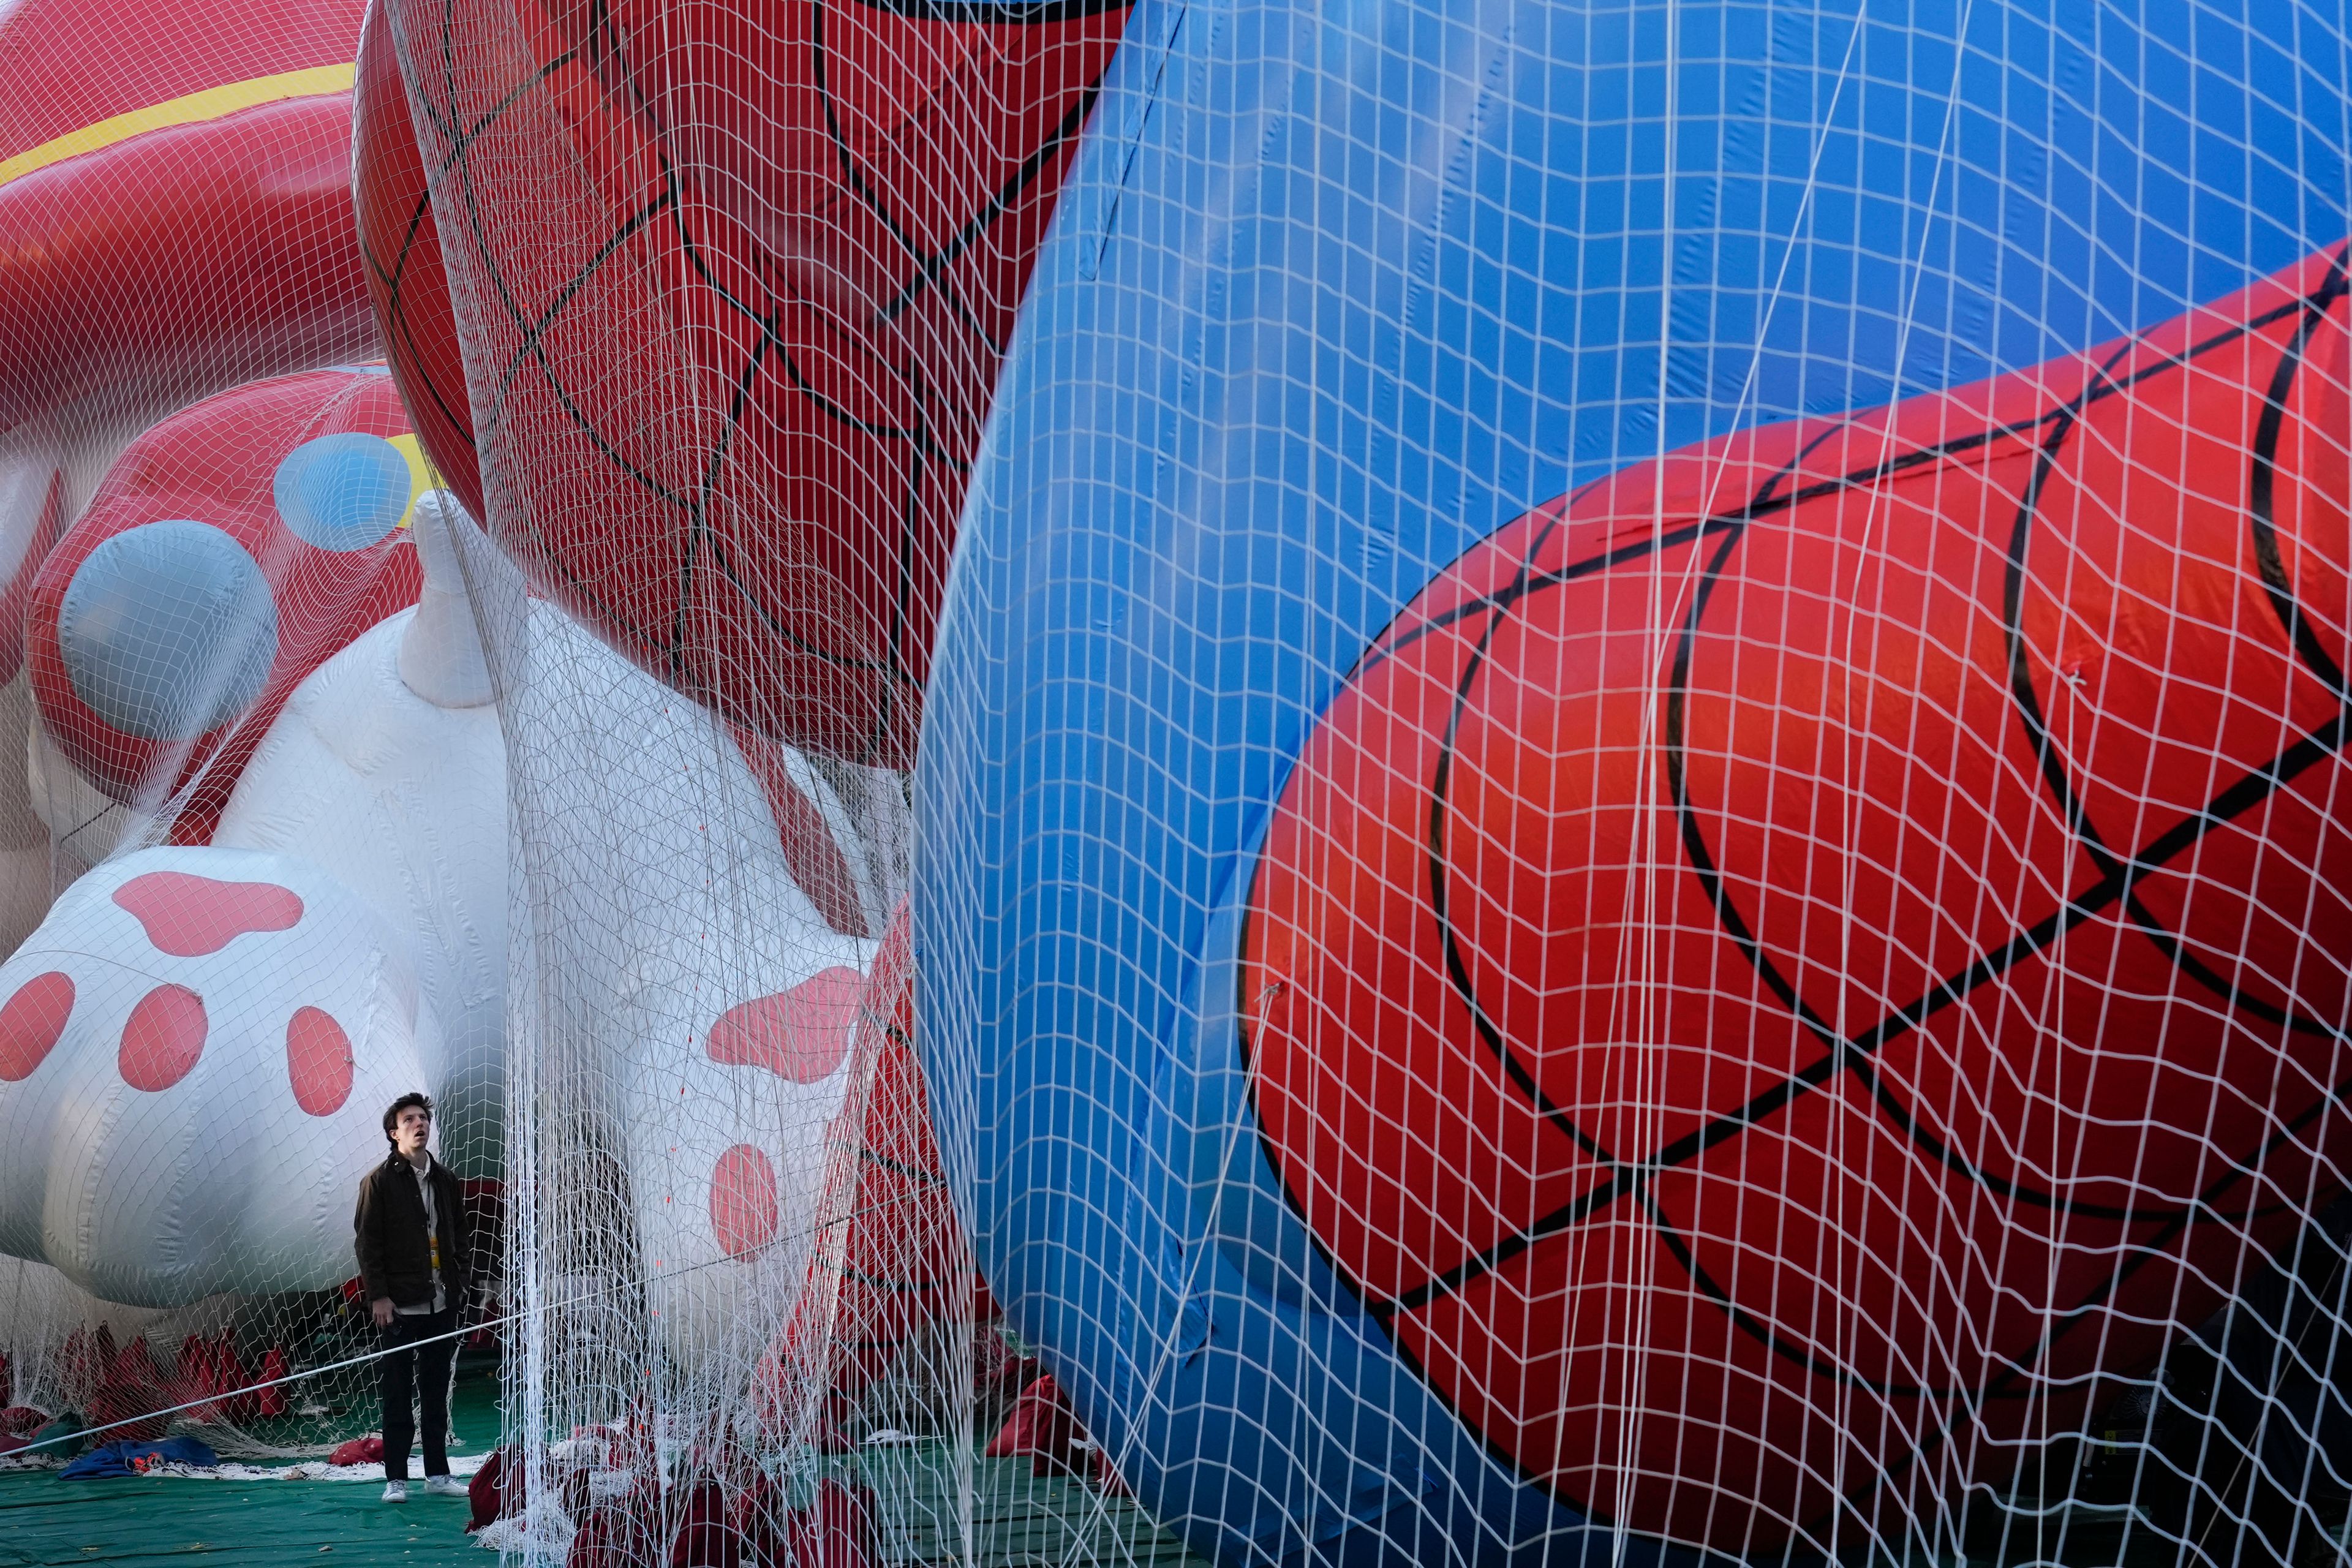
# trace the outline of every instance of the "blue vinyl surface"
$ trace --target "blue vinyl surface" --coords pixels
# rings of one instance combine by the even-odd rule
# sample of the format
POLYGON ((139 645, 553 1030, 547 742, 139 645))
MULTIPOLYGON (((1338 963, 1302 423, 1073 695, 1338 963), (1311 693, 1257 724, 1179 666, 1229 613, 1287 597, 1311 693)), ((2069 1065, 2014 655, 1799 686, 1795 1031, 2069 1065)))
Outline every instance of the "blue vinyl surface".
POLYGON ((1260 1152, 1234 1041, 1234 935, 1255 846, 1304 739, 1364 647, 1435 573, 1498 526, 1585 479, 1730 429, 1972 382, 2164 320, 2345 237, 2347 198, 2345 16, 2310 5, 1857 4, 1234 4, 1142 0, 1042 256, 971 490, 948 596, 918 769, 917 922, 926 1061, 951 1158, 968 1149, 980 1265, 1149 1507, 1222 1561, 1409 1564, 1696 1560, 1594 1524, 1488 1455, 1321 1266, 1260 1152))

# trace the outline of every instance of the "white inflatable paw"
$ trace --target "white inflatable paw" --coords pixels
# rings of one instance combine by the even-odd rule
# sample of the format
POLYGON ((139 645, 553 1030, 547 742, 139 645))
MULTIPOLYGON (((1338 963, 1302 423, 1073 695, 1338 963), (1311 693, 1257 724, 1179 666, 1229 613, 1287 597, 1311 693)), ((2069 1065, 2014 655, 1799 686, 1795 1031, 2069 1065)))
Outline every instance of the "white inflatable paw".
POLYGON ((770 987, 732 1005, 715 986, 640 998, 647 1041, 624 1079, 630 1175, 648 1281, 648 1300, 673 1360, 689 1367, 716 1353, 733 1361, 756 1352, 802 1283, 824 1170, 824 1130, 843 1101, 851 1033, 871 960, 870 945, 830 934, 800 952, 777 952, 746 977, 747 988, 770 987))
POLYGON ((449 1072, 436 1087, 438 1131, 462 1156, 464 1174, 489 1173, 500 1157, 506 1060, 508 845, 505 751, 496 710, 486 700, 450 704, 428 700, 412 688, 403 671, 428 639, 433 593, 428 578, 427 606, 397 613, 336 654, 298 687, 245 770, 221 817, 213 844, 288 854, 322 868, 375 910, 401 939, 449 1048, 449 1072))
POLYGON ((402 1091, 436 1087, 445 1068, 443 1040, 399 934, 341 882, 303 858, 253 850, 158 847, 119 857, 77 880, 0 973, 0 1252, 49 1263, 95 1297, 132 1305, 169 1307, 224 1290, 266 1292, 331 1288, 351 1274, 350 1211, 359 1176, 382 1154, 381 1110, 402 1091))
POLYGON ((614 1098, 646 1296, 664 1349, 685 1370, 754 1357, 800 1287, 824 1166, 825 1126, 843 1102, 852 1025, 877 942, 860 932, 887 895, 876 842, 804 757, 735 735, 699 707, 662 688, 550 614, 534 627, 544 636, 530 701, 593 700, 605 721, 593 728, 550 721, 564 749, 533 753, 529 792, 548 878, 539 916, 542 963, 593 950, 592 972, 618 979, 618 995, 585 1005, 555 1027, 583 1045, 614 1098))

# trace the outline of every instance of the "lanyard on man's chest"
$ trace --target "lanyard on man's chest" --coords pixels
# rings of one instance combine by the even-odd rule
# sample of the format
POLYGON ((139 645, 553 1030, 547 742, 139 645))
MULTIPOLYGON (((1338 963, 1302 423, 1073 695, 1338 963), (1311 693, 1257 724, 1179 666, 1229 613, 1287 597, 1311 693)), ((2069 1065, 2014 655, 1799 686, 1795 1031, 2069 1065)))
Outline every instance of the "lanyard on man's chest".
POLYGON ((438 1205, 430 1188, 431 1174, 429 1171, 415 1173, 426 1235, 431 1272, 437 1277, 441 1270, 441 1251, 439 1242, 437 1217, 438 1205))

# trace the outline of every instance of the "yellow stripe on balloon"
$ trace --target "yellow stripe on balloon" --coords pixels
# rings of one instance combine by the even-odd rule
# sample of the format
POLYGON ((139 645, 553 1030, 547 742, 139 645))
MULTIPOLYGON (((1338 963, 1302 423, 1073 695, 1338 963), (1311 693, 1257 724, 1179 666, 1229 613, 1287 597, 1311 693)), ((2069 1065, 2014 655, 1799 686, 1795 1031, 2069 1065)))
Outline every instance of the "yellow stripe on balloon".
POLYGON ((406 528, 412 521, 416 500, 426 490, 442 487, 440 478, 428 458, 423 452, 419 439, 413 432, 390 437, 390 444, 400 452, 408 466, 410 476, 410 490, 407 504, 394 527, 406 528))
POLYGON ((215 87, 96 121, 0 162, 0 186, 47 166, 106 148, 152 131, 214 121, 245 110, 274 102, 351 91, 355 81, 355 64, 341 63, 275 74, 215 87))

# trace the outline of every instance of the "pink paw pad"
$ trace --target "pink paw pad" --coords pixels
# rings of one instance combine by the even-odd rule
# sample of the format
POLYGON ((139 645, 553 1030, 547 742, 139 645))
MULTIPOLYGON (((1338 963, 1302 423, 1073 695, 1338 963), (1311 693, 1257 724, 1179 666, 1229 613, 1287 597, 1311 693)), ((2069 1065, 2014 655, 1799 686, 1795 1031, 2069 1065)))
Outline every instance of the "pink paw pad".
POLYGON ((158 870, 135 877, 115 890, 112 901, 140 921, 151 944, 161 952, 187 959, 217 952, 239 935, 289 930, 300 921, 305 907, 298 893, 272 883, 223 882, 184 872, 158 870))
POLYGON ((716 1163, 710 1183, 709 1205, 713 1232, 728 1255, 740 1259, 773 1240, 779 1225, 778 1181, 772 1166, 764 1152, 748 1144, 735 1144, 721 1153, 716 1163))
POLYGON ((194 992, 176 984, 161 984, 149 992, 135 1005, 123 1027, 117 1061, 122 1079, 133 1089, 154 1093, 167 1089, 184 1079, 201 1056, 208 1032, 208 1020, 202 1000, 194 992))
POLYGON ((347 1101, 353 1083, 354 1065, 348 1035, 335 1018, 320 1008, 306 1005, 295 1011, 287 1027, 287 1050, 289 1079, 298 1105, 305 1113, 316 1117, 331 1116, 347 1101))
POLYGON ((794 1083, 814 1083, 833 1074, 847 1053, 866 980, 855 969, 834 965, 782 993, 755 998, 730 1009, 711 1027, 708 1039, 708 1056, 721 1066, 761 1066, 794 1083))
POLYGON ((34 977, 16 991, 0 1009, 0 1081, 16 1082, 27 1079, 57 1044, 68 1022, 77 990, 69 975, 52 970, 34 977))

